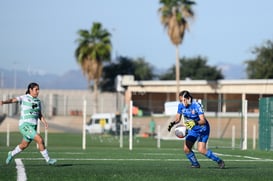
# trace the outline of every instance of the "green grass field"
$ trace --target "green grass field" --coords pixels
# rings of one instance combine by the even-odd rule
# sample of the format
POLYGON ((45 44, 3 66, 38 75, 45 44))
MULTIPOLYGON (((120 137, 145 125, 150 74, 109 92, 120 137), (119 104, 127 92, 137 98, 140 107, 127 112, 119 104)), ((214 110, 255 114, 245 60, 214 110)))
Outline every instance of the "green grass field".
POLYGON ((188 168, 190 164, 183 153, 182 146, 183 141, 178 140, 168 141, 161 141, 161 148, 157 148, 157 140, 150 138, 134 138, 133 146, 133 150, 129 150, 128 141, 128 137, 124 137, 124 144, 122 149, 119 145, 119 138, 111 136, 101 136, 87 135, 87 145, 86 150, 82 150, 81 134, 63 134, 52 133, 48 135, 48 149, 51 157, 59 160, 55 166, 48 166, 42 158, 33 142, 27 150, 16 156, 10 165, 5 165, 5 161, 8 151, 14 148, 18 144, 21 139, 20 133, 12 133, 10 147, 6 147, 6 135, 1 132, 0 147, 0 180, 17 180, 18 175, 17 170, 23 168, 28 181, 47 180, 63 180, 67 181, 86 180, 127 180, 125 181, 136 180, 142 181, 149 180, 170 180, 185 180, 189 181, 194 180, 206 180, 210 181, 229 180, 234 180, 238 181, 243 180, 273 180, 273 153, 269 152, 250 149, 244 152, 238 148, 233 150, 222 145, 230 145, 230 140, 211 139, 209 143, 211 149, 225 161, 226 165, 226 169, 219 169, 216 164, 202 155, 196 154, 201 164, 201 169, 194 169, 188 168), (15 163, 15 160, 23 162, 23 167, 15 163))

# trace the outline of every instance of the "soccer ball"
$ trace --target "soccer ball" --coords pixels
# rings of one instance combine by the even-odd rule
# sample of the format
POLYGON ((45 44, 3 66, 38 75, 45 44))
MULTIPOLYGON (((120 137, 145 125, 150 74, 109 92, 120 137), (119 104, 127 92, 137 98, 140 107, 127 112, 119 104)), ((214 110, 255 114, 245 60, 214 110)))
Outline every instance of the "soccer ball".
POLYGON ((187 132, 186 131, 186 127, 183 125, 178 125, 177 127, 176 125, 175 131, 175 135, 179 138, 184 138, 185 137, 187 132))

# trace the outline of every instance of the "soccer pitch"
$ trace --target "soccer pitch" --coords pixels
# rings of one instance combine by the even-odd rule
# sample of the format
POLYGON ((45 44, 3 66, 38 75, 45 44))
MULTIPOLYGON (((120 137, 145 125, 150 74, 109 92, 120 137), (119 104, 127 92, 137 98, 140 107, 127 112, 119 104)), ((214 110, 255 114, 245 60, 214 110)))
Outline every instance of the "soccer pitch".
MULTIPOLYGON (((123 148, 120 148, 118 137, 105 135, 104 136, 92 135, 87 134, 87 145, 86 150, 82 150, 82 138, 81 134, 50 133, 48 136, 48 148, 50 156, 59 160, 55 166, 47 166, 38 150, 33 142, 27 150, 16 156, 10 165, 5 165, 5 161, 8 151, 14 148, 20 142, 21 138, 20 134, 16 133, 12 133, 10 137, 11 141, 10 147, 5 147, 5 134, 1 133, 0 148, 0 156, 1 160, 0 167, 0 180, 18 180, 25 177, 28 181, 47 180, 74 180, 100 180, 124 180, 128 181, 133 180, 141 181, 150 180, 165 180, 185 180, 189 181, 194 180, 206 180, 210 181, 217 180, 234 180, 238 181, 243 180, 272 180, 273 176, 273 154, 270 152, 249 149, 245 151, 239 149, 221 148, 214 147, 210 148, 226 162, 226 169, 219 169, 216 164, 202 155, 196 154, 201 165, 201 169, 193 169, 189 168, 190 165, 183 152, 182 147, 183 140, 161 141, 161 147, 157 149, 157 140, 152 138, 134 138, 133 143, 133 150, 129 150, 128 141, 128 137, 124 136, 124 143, 123 148)), ((209 144, 214 146, 214 142, 220 141, 211 139, 209 144)), ((223 142, 227 140, 220 140, 223 142)))

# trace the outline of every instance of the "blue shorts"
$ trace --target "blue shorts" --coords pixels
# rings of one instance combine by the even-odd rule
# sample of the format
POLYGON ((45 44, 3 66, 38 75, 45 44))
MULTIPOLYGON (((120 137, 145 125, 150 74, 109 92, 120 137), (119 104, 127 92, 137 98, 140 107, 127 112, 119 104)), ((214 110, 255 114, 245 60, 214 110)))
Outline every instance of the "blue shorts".
POLYGON ((193 127, 193 129, 189 130, 188 129, 188 133, 185 139, 189 141, 194 143, 195 141, 202 142, 206 143, 208 141, 210 132, 210 128, 209 124, 205 124, 207 125, 201 125, 203 126, 199 125, 193 127))

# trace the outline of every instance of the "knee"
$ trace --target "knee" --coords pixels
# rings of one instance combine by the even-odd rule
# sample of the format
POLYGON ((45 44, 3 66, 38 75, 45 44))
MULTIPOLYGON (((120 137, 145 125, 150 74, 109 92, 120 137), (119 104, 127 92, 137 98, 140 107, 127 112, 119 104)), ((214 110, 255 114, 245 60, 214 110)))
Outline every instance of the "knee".
POLYGON ((185 145, 184 149, 184 153, 187 154, 191 152, 191 150, 187 147, 185 145))
POLYGON ((207 150, 206 148, 198 148, 198 152, 204 155, 206 154, 207 150))
POLYGON ((44 143, 42 137, 38 135, 36 135, 35 140, 37 144, 43 144, 44 143))
POLYGON ((29 143, 25 142, 21 142, 23 143, 20 143, 19 148, 22 150, 26 149, 28 147, 29 143))

